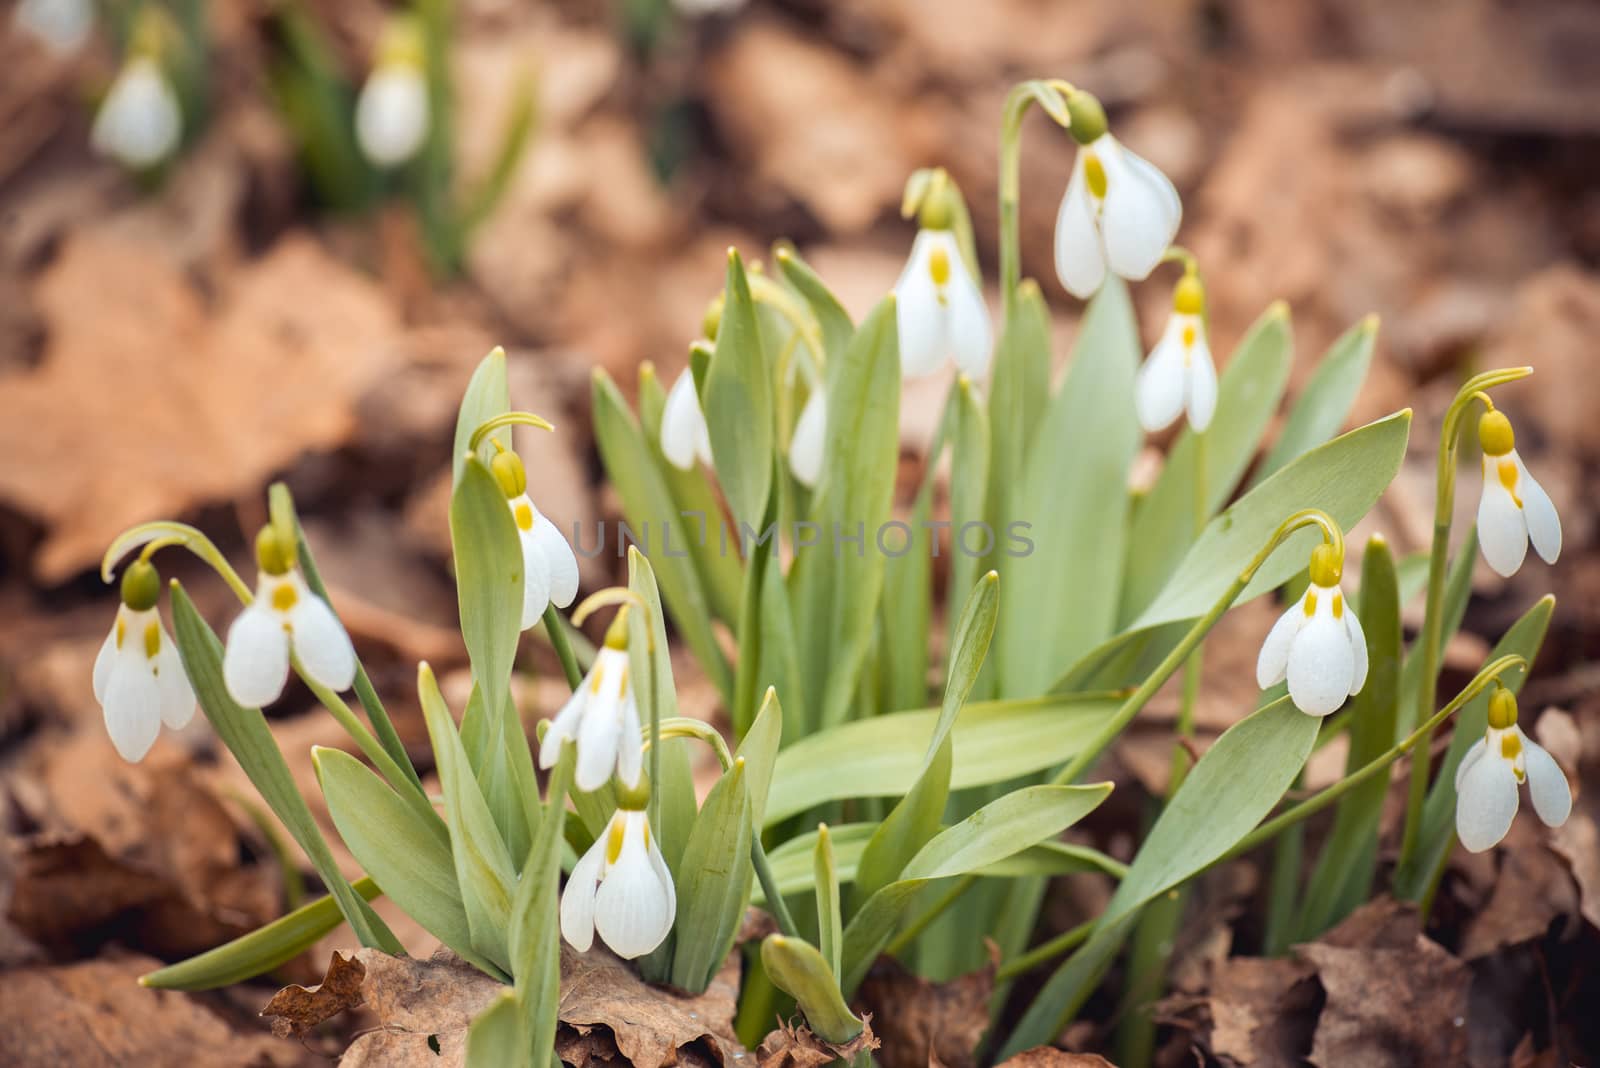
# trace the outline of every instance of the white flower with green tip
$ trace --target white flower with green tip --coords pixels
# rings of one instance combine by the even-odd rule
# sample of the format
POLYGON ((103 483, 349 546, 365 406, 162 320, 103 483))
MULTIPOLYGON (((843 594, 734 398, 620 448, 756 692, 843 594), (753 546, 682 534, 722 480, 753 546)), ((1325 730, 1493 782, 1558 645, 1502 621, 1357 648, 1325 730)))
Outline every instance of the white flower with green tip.
POLYGON ((1530 474, 1516 451, 1512 426, 1504 413, 1491 409, 1480 418, 1479 435, 1482 451, 1483 488, 1477 516, 1478 539, 1485 561, 1499 574, 1509 578, 1519 570, 1530 542, 1546 564, 1556 563, 1562 547, 1562 532, 1559 517, 1549 495, 1530 474))
POLYGON ((518 533, 524 566, 523 605, 520 624, 525 631, 538 623, 549 605, 565 608, 577 597, 580 576, 575 552, 554 524, 541 514, 528 495, 524 465, 514 452, 502 450, 492 459, 491 469, 506 499, 518 533))
POLYGON ((92 126, 90 140, 96 150, 135 170, 153 167, 169 157, 178 145, 182 130, 182 119, 178 100, 158 62, 150 56, 136 55, 126 63, 104 98, 92 126))
POLYGON ((643 736, 638 705, 631 685, 625 613, 618 614, 589 672, 554 719, 540 746, 540 767, 547 769, 554 766, 568 740, 578 748, 574 782, 583 793, 598 790, 615 774, 624 787, 637 787, 642 773, 643 736))
POLYGON ((1136 411, 1142 427, 1148 434, 1160 431, 1186 412, 1192 429, 1198 433, 1207 430, 1215 413, 1218 387, 1217 374, 1208 343, 1203 315, 1204 297, 1198 278, 1186 274, 1174 292, 1174 308, 1163 334, 1140 369, 1136 389, 1136 411))
POLYGON ((1566 822, 1572 807, 1571 789, 1559 765, 1545 749, 1527 737, 1517 724, 1517 703, 1510 691, 1497 686, 1489 701, 1487 734, 1468 750, 1457 770, 1455 781, 1457 796, 1456 827, 1463 846, 1472 852, 1484 852, 1505 838, 1519 807, 1519 785, 1526 783, 1537 816, 1549 827, 1559 827, 1566 822))
POLYGON ((580 953, 590 949, 595 933, 619 956, 630 960, 651 952, 665 940, 675 920, 676 899, 674 882, 649 826, 648 817, 639 798, 624 798, 625 804, 636 804, 640 807, 618 807, 605 831, 575 864, 560 901, 560 927, 563 938, 580 953))
POLYGON ((429 100, 420 30, 413 19, 402 16, 391 21, 378 48, 378 59, 361 90, 356 104, 355 127, 358 142, 364 155, 380 167, 394 167, 413 159, 426 141, 430 119, 429 100))
POLYGON ((181 729, 192 720, 197 701, 175 645, 155 609, 161 584, 153 566, 141 559, 131 566, 123 580, 121 600, 113 627, 102 644, 94 664, 92 678, 94 696, 101 705, 108 734, 119 754, 131 764, 142 760, 156 740, 162 723, 173 729, 181 729))
POLYGON ((1342 563, 1333 547, 1324 543, 1314 550, 1310 568, 1310 584, 1301 598, 1283 613, 1262 644, 1257 666, 1257 683, 1263 690, 1287 679, 1290 698, 1303 713, 1323 717, 1337 710, 1347 698, 1364 688, 1369 667, 1365 637, 1356 613, 1347 605, 1340 586, 1342 563))
POLYGON ((930 374, 950 359, 971 378, 981 378, 988 366, 992 348, 992 333, 988 312, 976 282, 967 268, 953 230, 924 226, 918 233, 905 268, 894 287, 900 360, 903 375, 908 378, 930 374))

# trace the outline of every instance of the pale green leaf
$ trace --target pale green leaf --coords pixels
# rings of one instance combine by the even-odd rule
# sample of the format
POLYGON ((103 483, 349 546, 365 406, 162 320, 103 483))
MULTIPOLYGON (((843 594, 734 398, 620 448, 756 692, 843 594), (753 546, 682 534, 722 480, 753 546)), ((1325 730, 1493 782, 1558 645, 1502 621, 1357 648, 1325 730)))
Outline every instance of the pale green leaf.
POLYGON ((1250 486, 1258 484, 1299 456, 1333 437, 1344 423, 1364 381, 1373 354, 1378 323, 1376 316, 1368 316, 1334 342, 1301 392, 1275 444, 1251 478, 1250 486))
POLYGON ((774 443, 774 405, 768 358, 764 355, 754 307, 743 263, 737 252, 730 249, 722 311, 713 358, 706 374, 701 400, 709 432, 717 476, 736 521, 755 527, 763 520, 772 486, 774 443))

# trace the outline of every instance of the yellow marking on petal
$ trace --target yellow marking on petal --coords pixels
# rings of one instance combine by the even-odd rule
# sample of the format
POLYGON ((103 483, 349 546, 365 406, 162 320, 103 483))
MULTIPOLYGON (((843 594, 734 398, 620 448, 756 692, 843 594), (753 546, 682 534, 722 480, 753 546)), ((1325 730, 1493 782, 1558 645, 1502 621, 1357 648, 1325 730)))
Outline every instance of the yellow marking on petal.
POLYGON ((951 266, 947 251, 941 246, 937 246, 931 250, 928 260, 928 271, 933 284, 941 289, 948 284, 951 274, 951 266))
POLYGON ((621 669, 621 675, 618 694, 619 700, 627 695, 629 679, 628 678, 628 665, 624 664, 621 669))
POLYGON ((1343 602, 1341 594, 1335 593, 1332 602, 1332 612, 1335 619, 1342 619, 1343 611, 1343 602))
POLYGON ((1194 324, 1189 324, 1184 327, 1182 335, 1182 342, 1185 347, 1192 347, 1195 343, 1197 339, 1197 332, 1194 324))
POLYGON ((1498 462, 1497 468, 1499 480, 1511 497, 1517 508, 1521 509, 1524 505, 1517 492, 1519 473, 1515 461, 1504 459, 1498 462))
POLYGON ((643 830, 645 848, 648 849, 650 845, 650 837, 651 833, 649 824, 646 821, 643 830))
POLYGON ((618 861, 623 846, 625 835, 625 819, 614 819, 611 823, 609 828, 606 852, 608 866, 614 864, 618 861))
POLYGON ((153 660, 160 653, 161 639, 160 624, 153 620, 147 624, 144 633, 144 645, 147 658, 153 660))
POLYGON ((276 586, 272 591, 271 602, 273 609, 279 612, 287 612, 294 608, 298 601, 298 592, 291 583, 283 583, 276 586))
POLYGON ((601 689, 604 672, 604 665, 597 660, 590 676, 590 686, 592 694, 598 695, 601 689))
POLYGON ((1508 730, 1501 736, 1501 755, 1508 760, 1515 760, 1522 754, 1522 745, 1518 732, 1508 730))
POLYGON ((524 531, 532 530, 534 519, 532 509, 528 503, 523 502, 516 505, 514 509, 514 516, 517 526, 524 531))
POLYGON ((120 613, 115 624, 115 646, 119 651, 122 647, 126 634, 126 624, 120 613))
POLYGON ((1317 603, 1317 597, 1315 593, 1309 592, 1306 595, 1304 605, 1304 613, 1307 618, 1311 617, 1315 614, 1317 603))
POLYGON ((1086 150, 1084 164, 1085 181, 1089 191, 1096 199, 1103 200, 1106 195, 1108 187, 1108 179, 1102 162, 1096 154, 1086 150))

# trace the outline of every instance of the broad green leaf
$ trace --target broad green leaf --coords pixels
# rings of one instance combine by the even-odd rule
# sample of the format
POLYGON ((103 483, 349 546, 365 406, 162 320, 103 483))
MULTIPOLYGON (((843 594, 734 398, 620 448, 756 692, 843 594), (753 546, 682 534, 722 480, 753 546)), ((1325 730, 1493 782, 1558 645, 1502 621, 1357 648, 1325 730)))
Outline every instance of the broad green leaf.
POLYGON ((845 1043, 862 1033, 863 1022, 852 1014, 840 990, 836 976, 819 950, 803 940, 774 933, 764 939, 761 949, 761 958, 764 969, 775 985, 793 997, 804 1014, 811 1029, 826 1042, 845 1043))
MULTIPOLYGON (((507 412, 510 408, 506 355, 503 348, 496 347, 480 363, 470 379, 458 412, 452 457, 453 481, 459 483, 473 432, 485 422, 507 412)), ((492 432, 480 445, 479 458, 483 457, 489 442, 495 441, 508 450, 512 445, 512 432, 510 426, 492 432)))
POLYGON ((335 749, 312 747, 313 763, 335 826, 356 859, 387 895, 410 917, 468 962, 502 979, 508 966, 501 929, 498 955, 491 952, 485 939, 475 938, 463 904, 448 841, 429 825, 422 823, 384 781, 349 754, 335 749))
MULTIPOLYGON (((928 744, 939 710, 923 709, 871 717, 814 734, 788 746, 779 754, 764 824, 769 827, 821 804, 851 798, 904 796, 921 773, 928 744)), ((1003 782, 1060 765, 1078 753, 1121 703, 1117 698, 1100 695, 1072 695, 1061 697, 966 704, 953 729, 952 789, 1003 782)))
POLYGON ((987 521, 997 533, 1018 518, 1017 505, 1022 495, 1024 465, 1050 396, 1051 334, 1050 315, 1037 283, 1030 279, 1019 284, 1011 313, 1001 325, 989 394, 988 422, 992 433, 991 466, 987 481, 987 521))
MULTIPOLYGON (((1430 895, 1455 844, 1456 772, 1469 747, 1484 736, 1487 728, 1487 707, 1492 688, 1487 688, 1457 713, 1450 746, 1434 775, 1434 781, 1427 796, 1412 863, 1401 865, 1394 874, 1393 893, 1402 900, 1419 900, 1430 895)), ((1532 664, 1542 645, 1556 601, 1549 594, 1537 602, 1507 630, 1486 659, 1486 663, 1504 655, 1519 654, 1532 664)), ((1526 680, 1526 670, 1518 668, 1501 675, 1507 689, 1518 693, 1526 680)))
MULTIPOLYGON (((278 919, 231 941, 181 962, 141 976, 138 983, 145 987, 194 991, 212 989, 238 983, 273 970, 304 953, 343 922, 338 901, 330 894, 305 904, 278 919)), ((381 893, 371 877, 364 877, 351 884, 356 893, 369 901, 381 893)))
POLYGON ((1083 1002, 1103 974, 1143 905, 1187 880, 1224 855, 1269 814, 1299 774, 1314 745, 1321 720, 1303 714, 1284 698, 1234 724, 1197 762, 1145 838, 1129 870, 1098 921, 1095 935, 1051 976, 1009 1038, 998 1060, 1052 1040, 1083 1002))
POLYGON ((695 993, 704 991, 732 948, 742 914, 749 900, 753 871, 750 855, 752 832, 752 809, 743 760, 736 760, 732 769, 723 774, 706 799, 686 846, 677 883, 678 899, 672 984, 695 993))
MULTIPOLYGON (((1346 762, 1347 776, 1380 756, 1395 743, 1402 638, 1398 578, 1394 559, 1384 539, 1374 536, 1367 545, 1362 564, 1359 615, 1367 644, 1369 669, 1366 684, 1353 701, 1350 722, 1350 747, 1346 762)), ((1390 780, 1385 774, 1353 788, 1338 804, 1333 824, 1309 883, 1298 926, 1300 941, 1310 941, 1337 923, 1370 897, 1376 869, 1379 824, 1390 780)))
POLYGON ((854 915, 844 933, 842 987, 847 994, 853 993, 873 961, 889 941, 907 905, 930 881, 976 872, 1040 842, 1052 839, 1098 806, 1111 791, 1111 783, 1072 786, 1026 786, 996 800, 928 841, 905 867, 901 879, 878 890, 854 915))
POLYGON ((838 976, 842 966, 842 952, 843 930, 840 881, 832 845, 832 837, 825 823, 818 826, 813 857, 813 876, 819 938, 819 949, 833 976, 838 976))
MULTIPOLYGON (((1028 555, 994 557, 1008 585, 995 657, 1001 697, 1028 697, 1044 692, 1061 668, 1111 635, 1116 621, 1118 587, 1128 542, 1124 508, 1129 471, 1141 439, 1133 405, 1134 385, 1140 354, 1137 328, 1125 285, 1109 284, 1089 303, 1065 379, 1050 403, 1020 473, 1022 492, 1013 498, 1003 524, 1024 523, 1035 547, 1028 555)), ((1003 528, 992 527, 990 532, 998 541, 1003 528)))
POLYGON ((1288 308, 1279 301, 1266 311, 1240 343, 1220 379, 1215 419, 1203 436, 1184 426, 1168 456, 1156 484, 1134 509, 1118 619, 1126 625, 1155 598, 1198 536, 1196 471, 1203 456, 1205 477, 1203 515, 1208 519, 1228 499, 1258 449, 1260 441, 1282 397, 1292 359, 1293 346, 1288 308))
POLYGON ((197 611, 183 588, 175 581, 170 588, 175 637, 185 671, 200 705, 225 746, 232 753, 260 795, 308 857, 362 944, 396 954, 404 949, 375 912, 343 877, 307 806, 260 711, 242 708, 227 694, 222 671, 223 645, 197 611))
POLYGON ((531 1049, 514 991, 508 989, 492 1001, 472 1019, 468 1029, 465 1057, 466 1068, 523 1068, 532 1064, 531 1049))
POLYGON ((881 301, 851 340, 830 386, 824 469, 812 514, 822 538, 820 545, 799 551, 790 577, 800 642, 800 662, 817 715, 808 716, 809 722, 832 726, 849 718, 851 701, 869 645, 883 583, 884 558, 871 543, 890 516, 897 467, 900 376, 893 297, 881 301), (859 546, 840 541, 860 534, 859 546))
POLYGON ((736 758, 743 761, 745 782, 751 806, 752 826, 762 827, 777 759, 780 748, 785 716, 776 690, 768 689, 754 722, 743 738, 735 754, 736 758))
POLYGON ((1258 484, 1299 456, 1333 437, 1344 423, 1368 371, 1374 350, 1378 321, 1376 316, 1368 316, 1334 342, 1303 389, 1273 447, 1251 478, 1250 486, 1258 484))
POLYGON ((737 252, 730 249, 723 306, 713 359, 707 372, 701 396, 718 479, 737 522, 757 526, 765 515, 772 486, 774 443, 774 405, 768 359, 763 354, 759 330, 744 266, 737 252))
MULTIPOLYGON (((619 494, 629 521, 642 529, 671 530, 670 542, 685 547, 710 534, 684 519, 655 461, 651 448, 617 388, 602 369, 594 372, 592 395, 595 439, 606 471, 619 494)), ((732 674, 711 627, 712 607, 699 575, 688 557, 662 552, 653 562, 661 592, 682 637, 726 701, 732 699, 732 674)), ((705 518, 707 526, 718 520, 715 511, 705 518)))

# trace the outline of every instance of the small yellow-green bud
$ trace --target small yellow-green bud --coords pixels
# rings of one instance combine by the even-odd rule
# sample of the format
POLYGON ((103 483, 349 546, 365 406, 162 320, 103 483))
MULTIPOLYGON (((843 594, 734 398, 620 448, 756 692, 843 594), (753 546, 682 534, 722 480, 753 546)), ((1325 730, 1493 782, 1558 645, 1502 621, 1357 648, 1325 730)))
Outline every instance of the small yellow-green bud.
POLYGON ((293 556, 290 547, 284 545, 275 528, 270 523, 261 529, 256 540, 256 555, 260 570, 269 575, 284 575, 292 568, 293 556))
POLYGON ((1506 729, 1516 725, 1518 718, 1518 708, 1515 696, 1511 691, 1497 682, 1488 702, 1488 726, 1498 729, 1506 729))
POLYGON ((1342 560, 1333 546, 1323 542, 1313 550, 1309 568, 1310 581, 1314 584, 1325 588, 1335 586, 1340 582, 1342 575, 1342 560))
POLYGON ((506 498, 510 500, 522 495, 526 490, 526 474, 524 465, 515 452, 508 450, 498 451, 491 461, 491 471, 506 498))
POLYGON ((1203 313, 1205 296, 1203 285, 1197 275, 1186 273, 1175 288, 1173 298, 1174 312, 1185 315, 1199 315, 1203 313))
POLYGON ((160 592, 160 578, 155 567, 148 560, 138 559, 125 571, 121 585, 121 599, 126 606, 135 611, 145 611, 155 607, 158 601, 160 592))
POLYGON ((628 605, 624 604, 617 613, 609 627, 605 636, 604 643, 605 648, 616 650, 626 650, 628 640, 628 605))
POLYGON ((1108 126, 1106 115, 1102 105, 1092 94, 1079 90, 1075 90, 1066 96, 1066 103, 1070 121, 1069 132, 1078 143, 1085 145, 1091 144, 1106 133, 1108 126))
POLYGON ((1482 415, 1479 422, 1479 439, 1483 452, 1490 456, 1501 456, 1510 452, 1514 447, 1514 432, 1509 419, 1499 410, 1491 410, 1482 415))
POLYGON ((950 200, 954 195, 947 180, 934 182, 920 205, 918 222, 921 229, 930 230, 950 230, 954 223, 954 210, 950 200))
POLYGON ((702 323, 702 333, 705 339, 712 342, 716 340, 720 326, 720 321, 723 309, 723 299, 720 295, 710 302, 704 315, 702 323))
POLYGON ((639 782, 634 787, 629 787, 619 779, 616 782, 617 803, 619 808, 628 811, 643 811, 648 807, 651 791, 648 775, 641 772, 639 782))

